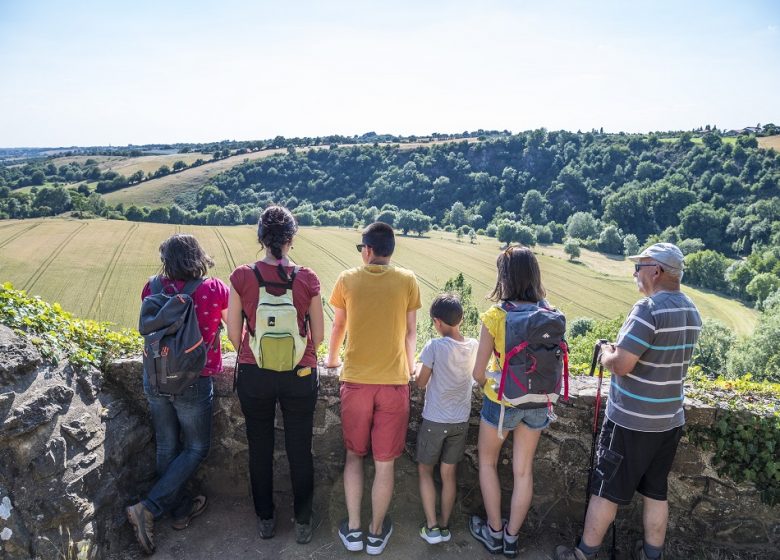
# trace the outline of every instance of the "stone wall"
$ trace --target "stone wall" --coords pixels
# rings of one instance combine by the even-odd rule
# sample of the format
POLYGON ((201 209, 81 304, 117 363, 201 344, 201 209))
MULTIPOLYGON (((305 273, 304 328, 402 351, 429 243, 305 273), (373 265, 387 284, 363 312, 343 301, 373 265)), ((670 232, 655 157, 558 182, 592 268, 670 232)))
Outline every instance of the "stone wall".
MULTIPOLYGON (((154 475, 153 439, 141 385, 141 366, 138 359, 117 360, 103 373, 74 374, 68 367, 45 365, 33 347, 0 325, 0 535, 3 558, 54 557, 53 550, 64 545, 58 529, 70 531, 71 539, 104 558, 133 539, 122 510, 151 485, 154 475)), ((711 465, 711 454, 697 448, 683 437, 670 480, 670 516, 668 549, 672 558, 688 558, 697 554, 723 558, 769 558, 780 546, 780 508, 763 505, 755 488, 719 478, 711 465)), ((559 419, 542 435, 534 466, 534 500, 527 524, 574 535, 581 529, 595 393, 595 379, 573 379, 570 403, 555 407, 559 419)), ((226 373, 217 379, 212 450, 196 481, 212 494, 249 496, 247 457, 243 418, 232 388, 232 364, 226 355, 226 373)), ((323 375, 315 420, 314 451, 318 492, 327 492, 341 484, 344 455, 341 436, 337 377, 323 375)), ((478 485, 476 441, 481 398, 475 389, 466 458, 459 466, 459 512, 479 512, 482 506, 478 485)), ((617 526, 623 550, 638 536, 641 525, 641 502, 639 498, 620 511, 617 526)), ((413 388, 411 421, 407 435, 407 455, 412 456, 425 392, 413 388)), ((717 418, 717 409, 690 402, 686 405, 689 424, 709 425, 717 418)), ((506 445, 499 470, 505 494, 511 493, 511 445, 506 445)), ((281 418, 278 414, 277 470, 286 473, 281 418)), ((339 492, 333 491, 334 508, 343 508, 339 492)), ((277 477, 283 485, 286 475, 277 477)))

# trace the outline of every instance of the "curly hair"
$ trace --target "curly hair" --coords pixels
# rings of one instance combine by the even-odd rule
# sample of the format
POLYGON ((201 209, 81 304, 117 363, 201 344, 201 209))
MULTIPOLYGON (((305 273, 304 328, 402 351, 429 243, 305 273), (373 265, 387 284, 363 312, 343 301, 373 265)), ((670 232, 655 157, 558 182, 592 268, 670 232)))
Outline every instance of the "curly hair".
POLYGON ((198 241, 194 236, 186 234, 176 234, 163 241, 159 247, 160 256, 162 263, 162 272, 165 277, 174 280, 189 280, 196 279, 206 276, 208 268, 214 267, 214 261, 204 250, 198 241))
POLYGON ((298 230, 298 225, 293 215, 287 208, 280 206, 270 206, 264 210, 259 219, 258 224, 258 241, 263 248, 268 248, 273 256, 278 259, 282 260, 282 247, 286 244, 291 242, 298 230))

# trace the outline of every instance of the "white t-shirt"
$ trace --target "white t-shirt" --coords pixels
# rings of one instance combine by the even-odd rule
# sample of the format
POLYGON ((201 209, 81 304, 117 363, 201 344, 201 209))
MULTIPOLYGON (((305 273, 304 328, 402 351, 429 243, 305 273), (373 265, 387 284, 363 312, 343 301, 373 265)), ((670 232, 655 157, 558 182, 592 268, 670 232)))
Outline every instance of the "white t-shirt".
POLYGON ((459 423, 468 421, 471 409, 472 383, 472 373, 475 362, 478 345, 478 341, 467 337, 462 343, 448 337, 443 337, 430 340, 423 349, 420 355, 420 361, 426 366, 432 369, 432 374, 426 389, 424 408, 422 414, 423 418, 437 423, 459 423))

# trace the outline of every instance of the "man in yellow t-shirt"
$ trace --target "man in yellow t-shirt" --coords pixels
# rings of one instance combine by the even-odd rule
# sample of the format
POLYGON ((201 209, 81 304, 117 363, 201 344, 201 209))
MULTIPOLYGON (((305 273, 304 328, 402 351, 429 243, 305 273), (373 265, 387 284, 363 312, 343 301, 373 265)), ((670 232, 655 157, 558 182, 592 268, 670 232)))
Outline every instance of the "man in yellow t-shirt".
POLYGON ((360 515, 363 487, 363 458, 371 450, 376 468, 372 491, 372 518, 365 541, 368 554, 381 554, 394 528, 387 513, 394 488, 394 460, 403 453, 409 414, 409 378, 413 368, 416 343, 416 312, 421 306, 419 288, 414 272, 390 264, 395 245, 393 228, 384 223, 376 222, 363 229, 362 243, 357 245, 365 266, 343 271, 336 282, 330 300, 335 312, 327 362, 327 367, 339 367, 339 349, 348 333, 340 387, 342 430, 347 453, 344 474, 344 484, 348 518, 339 526, 339 536, 348 551, 362 551, 364 543, 360 515))

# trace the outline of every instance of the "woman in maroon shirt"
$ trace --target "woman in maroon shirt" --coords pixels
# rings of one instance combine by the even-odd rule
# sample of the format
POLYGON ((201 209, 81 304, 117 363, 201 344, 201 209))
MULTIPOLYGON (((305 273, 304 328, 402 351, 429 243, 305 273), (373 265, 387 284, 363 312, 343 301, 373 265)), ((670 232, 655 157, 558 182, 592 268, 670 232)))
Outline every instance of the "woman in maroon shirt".
MULTIPOLYGON (((220 279, 206 277, 207 270, 215 263, 205 252, 194 235, 176 234, 164 241, 159 247, 162 264, 161 282, 167 293, 179 293, 189 280, 204 279, 191 295, 203 340, 209 347, 206 364, 198 380, 174 398, 160 394, 150 384, 145 371, 143 380, 144 390, 149 404, 156 442, 156 463, 158 479, 144 500, 127 508, 126 513, 141 547, 146 554, 153 554, 155 547, 153 537, 154 519, 171 512, 174 529, 185 529, 192 519, 204 511, 206 504, 206 496, 191 496, 185 490, 186 484, 208 453, 210 446, 213 392, 212 376, 223 371, 219 335, 221 321, 226 320, 229 290, 220 279)), ((148 281, 142 291, 142 299, 152 292, 148 281)))
MULTIPOLYGON (((272 205, 262 213, 258 225, 258 241, 265 250, 264 257, 252 265, 242 265, 232 272, 227 325, 229 338, 235 347, 239 348, 237 390, 246 425, 249 453, 250 478, 259 535, 266 539, 274 536, 275 522, 273 495, 273 463, 275 410, 278 401, 283 415, 285 442, 294 497, 295 531, 297 543, 308 543, 312 537, 313 458, 311 453, 313 418, 318 388, 316 349, 324 338, 324 321, 319 278, 310 268, 300 267, 293 279, 292 288, 293 304, 296 309, 300 334, 307 333, 307 345, 300 363, 292 370, 280 372, 259 367, 249 345, 249 331, 255 332, 255 317, 259 296, 259 283, 251 267, 255 266, 265 283, 289 283, 296 265, 288 256, 297 228, 296 221, 288 209, 272 205), (244 330, 244 315, 248 324, 244 330)), ((286 289, 267 286, 267 291, 273 295, 281 295, 286 289)))

